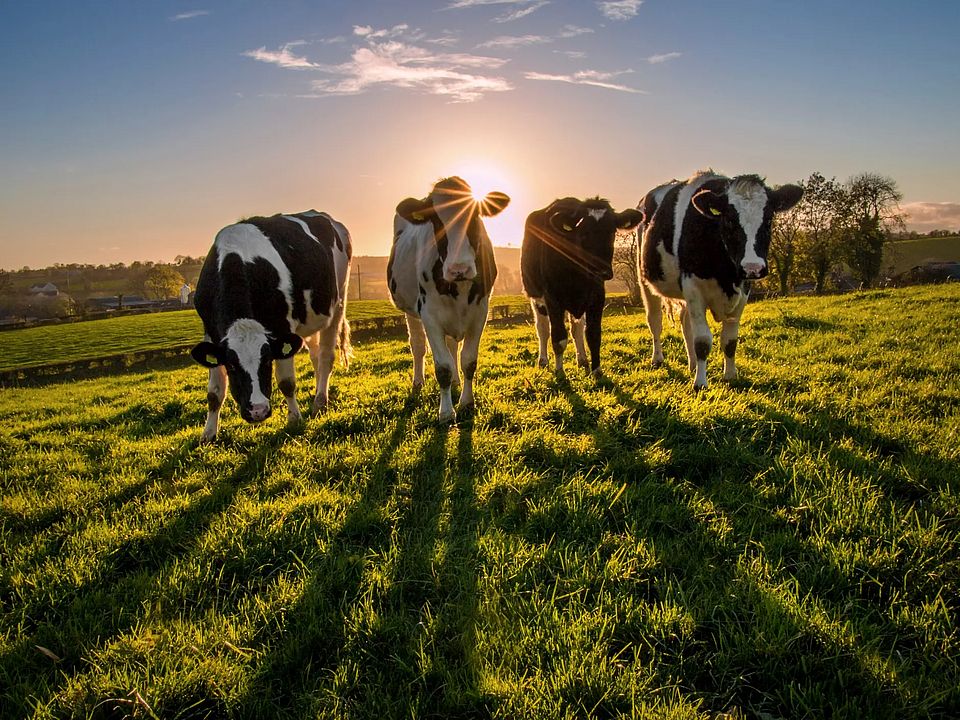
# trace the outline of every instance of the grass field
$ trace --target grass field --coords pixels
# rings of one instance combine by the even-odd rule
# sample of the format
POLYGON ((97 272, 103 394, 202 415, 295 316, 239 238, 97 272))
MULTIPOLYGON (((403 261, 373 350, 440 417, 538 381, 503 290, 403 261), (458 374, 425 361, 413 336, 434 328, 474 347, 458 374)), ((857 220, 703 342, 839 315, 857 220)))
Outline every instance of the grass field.
MULTIPOLYGON (((489 327, 481 351, 475 415, 448 429, 435 424, 437 385, 409 393, 410 356, 401 340, 357 343, 355 364, 333 374, 333 410, 290 429, 276 415, 257 427, 243 424, 229 401, 217 445, 197 445, 205 413, 205 373, 198 368, 159 370, 0 392, 0 716, 5 717, 185 718, 604 717, 718 718, 957 718, 960 707, 960 285, 944 285, 758 303, 747 308, 739 354, 742 378, 731 387, 719 382, 720 354, 711 355, 709 391, 693 395, 676 329, 665 334, 666 368, 648 370, 649 345, 640 314, 613 313, 605 319, 604 378, 593 380, 573 369, 565 380, 536 368, 532 326, 489 327)), ((299 356, 301 399, 309 396, 306 356, 299 356)))
POLYGON ((889 265, 893 265, 896 273, 903 272, 930 259, 945 260, 960 260, 960 236, 943 238, 919 238, 894 242, 889 244, 886 249, 882 266, 885 272, 889 265))
MULTIPOLYGON (((202 325, 195 310, 135 315, 76 323, 45 326, 0 332, 0 372, 64 362, 72 362, 122 353, 134 353, 199 342, 203 335, 202 325)), ((400 312, 388 300, 364 300, 347 302, 348 317, 351 321, 385 317, 400 316, 400 312)), ((519 296, 494 296, 491 307, 502 305, 517 306, 525 301, 519 296)))

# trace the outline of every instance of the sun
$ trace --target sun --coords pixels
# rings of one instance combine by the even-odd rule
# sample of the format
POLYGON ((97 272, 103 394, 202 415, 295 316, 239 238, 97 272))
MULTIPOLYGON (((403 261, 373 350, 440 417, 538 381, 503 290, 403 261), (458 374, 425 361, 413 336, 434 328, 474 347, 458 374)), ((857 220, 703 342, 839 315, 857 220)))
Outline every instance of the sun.
POLYGON ((509 193, 509 189, 512 184, 503 170, 491 164, 478 161, 468 161, 457 166, 455 174, 462 178, 470 185, 474 199, 481 202, 491 191, 496 191, 509 193))

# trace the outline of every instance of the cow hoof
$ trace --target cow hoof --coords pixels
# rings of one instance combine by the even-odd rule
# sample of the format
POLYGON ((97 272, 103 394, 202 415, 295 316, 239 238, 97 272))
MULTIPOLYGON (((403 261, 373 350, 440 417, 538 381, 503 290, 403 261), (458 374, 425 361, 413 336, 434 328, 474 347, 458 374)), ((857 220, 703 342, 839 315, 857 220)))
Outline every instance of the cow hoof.
POLYGON ((651 369, 655 370, 660 368, 663 366, 664 362, 661 358, 660 360, 653 360, 651 363, 651 369))
POLYGON ((578 360, 578 366, 586 370, 590 368, 590 363, 586 360, 578 360))
POLYGON ((457 414, 462 419, 473 415, 475 411, 475 405, 472 401, 468 403, 462 403, 458 404, 457 409, 457 414))
POLYGON ((453 410, 448 414, 440 414, 438 418, 440 425, 450 425, 456 423, 456 414, 453 410))
POLYGON ((549 363, 547 359, 543 358, 539 359, 537 364, 538 368, 544 369, 548 367, 549 363))
POLYGON ((414 380, 413 383, 412 388, 414 392, 418 392, 423 388, 424 382, 423 380, 414 380))
POLYGON ((287 421, 287 426, 294 426, 302 422, 303 420, 302 414, 299 413, 295 414, 288 414, 287 421))
POLYGON ((200 445, 208 445, 213 443, 216 439, 216 434, 209 435, 205 433, 201 435, 199 442, 200 445))
POLYGON ((312 413, 314 416, 318 416, 324 413, 327 409, 327 403, 314 401, 312 408, 312 413))
POLYGON ((700 385, 694 384, 693 389, 695 394, 698 394, 707 389, 707 385, 700 385))

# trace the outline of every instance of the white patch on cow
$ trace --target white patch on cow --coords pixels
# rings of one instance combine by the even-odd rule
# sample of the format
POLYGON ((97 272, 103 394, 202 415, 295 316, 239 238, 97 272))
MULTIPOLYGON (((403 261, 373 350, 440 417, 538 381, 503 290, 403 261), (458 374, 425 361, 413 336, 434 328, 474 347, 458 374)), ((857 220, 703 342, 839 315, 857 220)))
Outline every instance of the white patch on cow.
POLYGON ((660 186, 652 191, 652 196, 656 207, 659 207, 668 192, 679 184, 677 181, 660 186))
POLYGON ((768 201, 767 191, 762 184, 746 179, 742 179, 732 182, 727 191, 728 201, 737 211, 746 239, 745 254, 741 264, 744 267, 754 263, 766 267, 766 262, 758 254, 756 248, 757 233, 763 221, 764 214, 768 201))
POLYGON ((263 345, 268 342, 266 330, 262 324, 255 320, 248 318, 241 318, 233 322, 227 330, 225 337, 227 345, 237 356, 241 369, 250 377, 252 390, 250 400, 250 404, 255 405, 269 403, 269 399, 261 391, 259 381, 259 371, 261 359, 261 353, 263 345))
POLYGON ((597 221, 601 220, 608 210, 604 209, 592 209, 588 211, 590 217, 597 221))
POLYGON ((279 277, 279 289, 287 300, 288 313, 287 317, 293 332, 295 323, 292 319, 292 281, 290 272, 269 239, 254 225, 247 223, 237 223, 221 230, 216 236, 214 244, 218 260, 218 269, 222 270, 223 262, 228 254, 235 254, 245 263, 251 263, 261 257, 274 267, 279 277))
MULTIPOLYGON (((436 212, 444 226, 447 240, 447 255, 443 264, 445 277, 449 280, 448 271, 453 268, 464 268, 471 279, 476 272, 476 259, 475 252, 469 241, 468 233, 471 216, 476 210, 476 203, 471 194, 464 195, 459 192, 446 192, 441 189, 434 189, 433 195, 436 212)), ((478 241, 482 242, 486 236, 482 221, 479 225, 478 241)))
POLYGON ((703 304, 704 308, 710 311, 715 320, 719 322, 736 315, 741 310, 744 296, 738 289, 732 297, 728 296, 716 279, 704 278, 689 274, 684 274, 681 279, 682 289, 682 297, 689 301, 692 297, 697 299, 703 304))

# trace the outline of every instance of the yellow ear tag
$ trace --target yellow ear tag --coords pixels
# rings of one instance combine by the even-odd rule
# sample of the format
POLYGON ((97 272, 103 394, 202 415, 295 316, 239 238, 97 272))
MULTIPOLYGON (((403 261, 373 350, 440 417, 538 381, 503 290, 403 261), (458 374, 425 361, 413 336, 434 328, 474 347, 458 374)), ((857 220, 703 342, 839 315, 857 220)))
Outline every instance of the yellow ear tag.
POLYGON ((210 354, 206 355, 206 361, 210 364, 214 365, 218 365, 219 361, 217 357, 212 355, 213 354, 210 354))
POLYGON ((282 347, 282 353, 283 355, 287 355, 291 353, 292 349, 292 345, 289 343, 285 343, 282 347))
POLYGON ((424 220, 424 218, 423 214, 418 212, 413 212, 412 216, 414 220, 420 221, 424 220))
POLYGON ((573 230, 573 227, 567 224, 564 224, 563 227, 564 230, 569 232, 573 230))
POLYGON ((715 208, 710 208, 711 213, 715 216, 720 216, 721 214, 721 212, 715 208))

